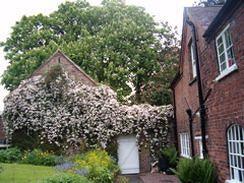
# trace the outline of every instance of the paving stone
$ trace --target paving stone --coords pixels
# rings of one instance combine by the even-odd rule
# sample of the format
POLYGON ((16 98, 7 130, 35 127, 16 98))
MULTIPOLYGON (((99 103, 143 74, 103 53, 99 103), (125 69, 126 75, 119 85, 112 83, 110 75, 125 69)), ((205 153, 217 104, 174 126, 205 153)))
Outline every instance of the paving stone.
POLYGON ((139 175, 140 179, 141 179, 142 183, 180 183, 180 182, 177 177, 176 177, 172 175, 167 175, 160 173, 146 173, 148 174, 143 174, 139 175))

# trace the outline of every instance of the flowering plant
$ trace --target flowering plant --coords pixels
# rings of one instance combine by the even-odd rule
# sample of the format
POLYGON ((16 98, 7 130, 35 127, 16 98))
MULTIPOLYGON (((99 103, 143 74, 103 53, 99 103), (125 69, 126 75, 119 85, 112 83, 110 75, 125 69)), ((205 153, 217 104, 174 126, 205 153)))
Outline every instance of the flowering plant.
POLYGON ((55 144, 60 147, 68 148, 69 146, 78 145, 82 139, 88 147, 99 143, 102 147, 106 147, 114 137, 126 134, 135 134, 137 138, 139 146, 149 144, 152 154, 155 154, 155 149, 163 146, 167 143, 168 128, 169 124, 168 119, 173 115, 171 106, 163 106, 157 107, 146 104, 136 105, 130 106, 122 105, 117 101, 115 92, 107 86, 100 86, 94 87, 85 85, 69 77, 67 73, 63 71, 62 66, 58 65, 52 67, 46 74, 38 76, 34 76, 22 82, 19 87, 10 93, 6 98, 4 102, 5 106, 3 113, 5 130, 10 139, 16 130, 26 129, 29 131, 38 132, 41 143, 55 144))

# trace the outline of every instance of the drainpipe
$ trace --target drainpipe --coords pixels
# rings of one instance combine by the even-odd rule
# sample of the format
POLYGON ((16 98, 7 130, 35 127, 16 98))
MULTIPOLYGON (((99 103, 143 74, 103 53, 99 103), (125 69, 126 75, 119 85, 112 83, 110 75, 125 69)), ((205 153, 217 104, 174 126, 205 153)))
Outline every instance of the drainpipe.
POLYGON ((196 34, 195 25, 188 18, 186 21, 187 24, 191 26, 192 30, 192 40, 194 48, 194 50, 196 57, 196 69, 197 77, 198 91, 199 107, 200 116, 201 130, 202 141, 203 149, 203 155, 205 159, 207 156, 206 136, 206 111, 204 101, 202 86, 201 80, 200 69, 199 59, 198 55, 198 51, 196 39, 196 34))
POLYGON ((187 109, 186 112, 188 114, 189 120, 190 136, 191 146, 191 154, 193 158, 195 155, 194 150, 194 146, 193 131, 193 119, 192 110, 191 109, 187 109))
POLYGON ((176 148, 178 151, 178 138, 177 134, 178 136, 177 129, 177 122, 176 111, 175 96, 175 91, 176 90, 172 89, 173 93, 173 101, 174 107, 173 105, 174 109, 174 128, 173 126, 174 131, 175 143, 176 148))

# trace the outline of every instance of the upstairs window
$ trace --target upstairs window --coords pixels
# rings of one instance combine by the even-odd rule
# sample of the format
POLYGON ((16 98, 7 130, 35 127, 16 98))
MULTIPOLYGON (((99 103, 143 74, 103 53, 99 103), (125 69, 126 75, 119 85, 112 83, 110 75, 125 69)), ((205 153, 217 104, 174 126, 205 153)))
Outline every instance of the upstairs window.
POLYGON ((192 77, 195 78, 196 76, 196 55, 193 42, 191 42, 190 47, 191 58, 192 72, 192 77))
POLYGON ((232 183, 243 183, 244 181, 244 128, 239 125, 232 125, 228 130, 227 132, 228 146, 229 161, 230 171, 230 176, 231 180, 227 182, 232 183))
POLYGON ((190 158, 190 143, 189 134, 187 133, 180 133, 180 138, 181 152, 181 156, 188 158, 190 158))
POLYGON ((220 74, 223 74, 228 72, 231 70, 236 66, 235 61, 233 49, 233 45, 229 29, 229 24, 218 36, 216 39, 216 43, 218 59, 218 62, 220 74))

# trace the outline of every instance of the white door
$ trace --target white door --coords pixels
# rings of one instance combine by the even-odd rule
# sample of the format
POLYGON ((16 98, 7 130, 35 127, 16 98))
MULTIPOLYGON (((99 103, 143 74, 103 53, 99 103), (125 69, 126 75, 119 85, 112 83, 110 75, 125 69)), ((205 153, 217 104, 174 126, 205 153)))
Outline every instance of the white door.
POLYGON ((139 158, 138 147, 136 141, 136 137, 134 136, 122 136, 118 138, 118 163, 121 169, 123 175, 124 174, 134 174, 139 173, 139 158))

